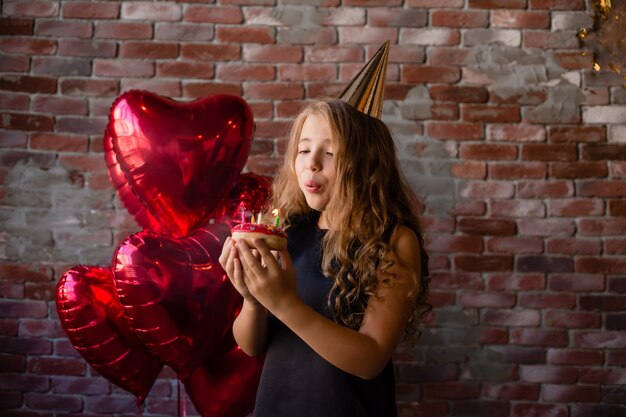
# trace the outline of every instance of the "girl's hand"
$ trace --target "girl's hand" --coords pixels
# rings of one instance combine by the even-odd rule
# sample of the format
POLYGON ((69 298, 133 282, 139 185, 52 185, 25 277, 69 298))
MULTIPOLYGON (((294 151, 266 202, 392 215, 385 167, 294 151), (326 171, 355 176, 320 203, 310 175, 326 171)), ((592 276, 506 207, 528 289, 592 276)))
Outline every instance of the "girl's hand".
POLYGON ((260 257, 255 256, 252 249, 243 241, 237 243, 245 284, 254 298, 269 310, 275 313, 278 309, 286 307, 290 303, 298 300, 295 278, 295 271, 287 250, 280 251, 280 263, 262 239, 255 239, 253 242, 260 257))
POLYGON ((231 237, 228 237, 224 244, 222 252, 219 258, 219 262, 236 290, 243 296, 244 300, 252 306, 260 306, 260 304, 249 291, 244 278, 240 259, 239 259, 237 247, 231 237))

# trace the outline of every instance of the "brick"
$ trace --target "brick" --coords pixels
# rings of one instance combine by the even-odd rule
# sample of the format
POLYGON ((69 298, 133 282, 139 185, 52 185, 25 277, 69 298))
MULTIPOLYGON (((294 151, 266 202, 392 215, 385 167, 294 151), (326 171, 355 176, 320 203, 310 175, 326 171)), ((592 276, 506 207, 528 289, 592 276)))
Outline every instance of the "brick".
POLYGON ((67 376, 57 376, 51 380, 51 391, 54 393, 67 393, 87 395, 105 395, 109 394, 110 388, 109 383, 103 378, 90 378, 67 376))
POLYGON ((544 322, 547 327, 558 327, 566 329, 573 328, 599 328, 602 322, 600 315, 596 313, 573 311, 553 311, 546 311, 544 322))
POLYGON ((549 253, 566 254, 572 255, 587 254, 593 255, 601 253, 602 244, 600 240, 573 238, 566 238, 560 239, 550 239, 547 243, 546 251, 549 253))
POLYGON ((616 277, 612 277, 614 278, 609 278, 609 292, 614 293, 626 293, 626 278, 616 277))
POLYGON ((521 124, 512 125, 504 124, 491 124, 487 126, 487 139, 491 141, 501 141, 524 142, 544 142, 546 137, 545 129, 541 126, 525 124, 521 124))
POLYGON ((593 67, 593 58, 591 54, 584 56, 579 52, 575 51, 555 51, 554 56, 558 64, 563 68, 570 70, 588 69, 593 67))
POLYGON ((515 304, 516 298, 515 294, 510 293, 482 291, 480 292, 463 292, 459 297, 459 303, 465 308, 482 308, 486 307, 499 308, 511 308, 515 304))
POLYGON ((545 277, 541 274, 526 274, 517 273, 513 274, 493 274, 487 278, 487 288, 490 290, 537 290, 545 288, 545 277))
POLYGON ((17 16, 46 17, 57 16, 59 12, 59 4, 55 2, 47 1, 19 2, 6 2, 3 4, 2 11, 4 15, 17 16))
POLYGON ((463 102, 474 102, 483 103, 488 100, 488 92, 485 87, 475 86, 464 86, 462 87, 458 86, 437 85, 430 87, 429 92, 432 99, 438 101, 448 101, 460 103, 463 102))
POLYGON ((32 109, 37 112, 59 114, 67 114, 86 115, 88 111, 87 102, 83 99, 73 98, 58 96, 38 95, 40 96, 35 97, 32 104, 32 109))
POLYGON ((27 408, 37 410, 47 410, 59 412, 77 413, 83 411, 83 401, 79 396, 65 395, 51 395, 47 393, 26 393, 24 396, 24 402, 27 408))
POLYGON ((135 58, 142 59, 172 59, 177 57, 179 53, 177 44, 170 43, 150 42, 142 42, 130 41, 122 44, 119 53, 119 57, 123 59, 131 59, 135 58))
POLYGON ((626 178, 626 162, 616 161, 611 161, 609 168, 609 173, 611 177, 616 178, 626 178))
POLYGON ((604 246, 606 254, 626 254, 626 239, 604 239, 604 246))
POLYGON ((526 143, 521 146, 521 159, 526 160, 551 161, 573 161, 577 159, 577 150, 576 145, 562 144, 542 144, 526 143))
POLYGON ((91 62, 86 59, 51 57, 32 57, 32 72, 36 74, 63 76, 87 76, 91 75, 91 62))
POLYGON ((490 178, 496 180, 536 179, 541 179, 545 178, 547 169, 545 164, 540 162, 510 163, 499 162, 489 164, 489 170, 490 178))
POLYGON ((313 45, 333 45, 337 43, 337 33, 335 27, 307 26, 309 27, 298 26, 285 28, 281 27, 277 28, 276 43, 313 45))
POLYGON ((481 289, 485 287, 479 274, 475 274, 460 272, 439 272, 431 274, 432 281, 431 282, 431 288, 438 289, 436 288, 451 289, 481 289))
POLYGON ((190 5, 184 9, 183 20, 191 22, 209 23, 220 24, 239 24, 243 23, 243 15, 240 7, 230 6, 221 7, 212 5, 207 6, 203 5, 190 5))
POLYGON ((10 53, 32 55, 47 55, 54 54, 57 50, 57 40, 19 38, 15 36, 10 38, 0 38, 0 51, 10 53))
POLYGON ((622 351, 608 351, 607 354, 607 359, 606 364, 609 365, 626 365, 626 350, 622 351))
POLYGON ((550 383, 563 384, 574 383, 577 378, 577 372, 576 368, 556 366, 536 365, 523 365, 519 366, 520 378, 523 381, 541 383, 550 383))
POLYGON ((579 233, 582 235, 600 236, 613 235, 622 235, 626 234, 626 218, 596 219, 588 218, 590 219, 581 219, 579 222, 579 233))
POLYGON ((580 370, 580 381, 584 384, 600 384, 605 385, 609 384, 614 385, 621 384, 626 384, 626 370, 622 368, 587 368, 580 370))
MULTIPOLYGON (((0 353, 0 365, 3 370, 4 377, 9 373, 22 373, 25 369, 25 357, 22 355, 17 355, 0 353)), ((7 388, 14 387, 13 383, 12 378, 7 378, 6 380, 2 377, 0 377, 0 384, 4 386, 6 382, 7 388)))
POLYGON ((534 253, 541 253, 543 249, 543 242, 539 239, 511 237, 499 237, 497 238, 490 238, 487 242, 487 248, 489 252, 498 253, 519 254, 527 253, 525 254, 534 253))
POLYGON ((548 215, 551 217, 569 217, 592 216, 602 216, 605 212, 604 200, 591 198, 587 199, 581 199, 551 199, 547 200, 548 208, 548 215))
POLYGON ((567 405, 559 405, 535 403, 516 403, 512 404, 511 417, 569 417, 569 410, 567 405))
POLYGON ((582 111, 582 119, 584 124, 600 124, 613 123, 618 124, 623 123, 626 118, 626 105, 612 105, 610 106, 583 106, 582 111))
POLYGON ((579 257, 576 261, 576 272, 593 273, 618 274, 622 274, 626 267, 626 260, 613 257, 579 257))
POLYGON ((539 11, 511 10, 490 10, 490 21, 492 27, 501 28, 532 29, 548 29, 550 26, 550 16, 549 12, 539 11))
POLYGON ((35 133, 31 135, 30 144, 31 149, 38 149, 50 151, 67 152, 87 152, 89 143, 89 140, 84 136, 60 135, 52 133, 35 133))
POLYGON ((561 349, 548 349, 547 360, 546 359, 547 364, 558 365, 576 365, 580 366, 601 365, 604 363, 604 352, 596 350, 583 350, 561 349))
POLYGON ((459 155, 462 159, 479 160, 510 160, 517 159, 517 148, 515 145, 497 144, 464 144, 466 143, 460 145, 459 151, 459 155))
POLYGON ((626 330, 626 314, 622 313, 618 313, 614 314, 607 314, 605 321, 605 328, 608 330, 626 330))
POLYGON ((246 84, 244 87, 244 94, 247 99, 299 99, 303 98, 304 89, 303 89, 302 85, 294 83, 281 83, 277 82, 271 83, 251 83, 246 84))
POLYGON ((243 51, 243 59, 248 62, 301 62, 303 57, 303 52, 302 48, 298 46, 280 45, 245 45, 243 51))
POLYGON ((522 256, 517 258, 516 266, 518 271, 525 272, 561 272, 559 273, 568 272, 574 272, 574 261, 569 257, 543 256, 522 256))
POLYGON ((575 233, 576 229, 575 223, 571 220, 561 219, 519 219, 517 223, 519 234, 523 236, 547 236, 551 237, 558 236, 571 236, 575 233))
MULTIPOLYGON (((409 27, 422 27, 428 25, 428 16, 427 11, 423 10, 399 9, 385 8, 371 8, 367 10, 368 18, 368 24, 371 26, 396 27, 400 27, 404 28, 409 27)), ((361 25, 365 22, 351 18, 350 23, 357 25, 361 25)), ((337 22, 335 24, 345 25, 347 23, 337 22)), ((336 12, 333 10, 330 14, 331 15, 336 12)), ((363 13, 365 10, 357 10, 363 13)))
POLYGON ((487 9, 522 9, 526 8, 526 0, 468 0, 468 8, 487 9))
POLYGON ((452 253, 460 252, 461 253, 481 253, 483 249, 482 239, 476 236, 450 235, 445 235, 435 235, 428 238, 427 243, 428 250, 433 252, 452 253))
MULTIPOLYGON (((159 40, 182 41, 208 41, 214 38, 214 25, 187 24, 176 22, 160 22, 155 24, 154 31, 154 38, 159 40)), ((183 47, 214 48, 227 47, 240 49, 238 45, 200 45, 196 44, 192 45, 187 45, 183 44, 183 47)))
POLYGON ((185 82, 183 85, 183 96, 196 98, 206 96, 210 96, 218 94, 229 94, 239 96, 243 96, 243 89, 241 83, 199 82, 185 82))
POLYGON ((424 396, 428 398, 447 399, 465 399, 478 397, 480 390, 480 385, 473 383, 449 382, 440 382, 436 383, 427 383, 423 384, 424 396))
POLYGON ((401 81, 411 83, 454 83, 460 80, 461 74, 459 68, 442 66, 420 65, 404 65, 401 71, 401 81))
POLYGON ((544 385, 542 388, 542 397, 544 401, 557 403, 578 402, 597 402, 600 398, 600 386, 581 386, 559 385, 544 385))
POLYGON ((160 62, 156 64, 156 75, 160 77, 187 78, 210 79, 214 78, 215 74, 214 65, 211 63, 207 63, 199 61, 169 61, 167 62, 160 62))
POLYGON ((622 385, 616 385, 612 386, 601 386, 602 394, 601 403, 608 403, 621 404, 623 411, 626 407, 622 404, 626 404, 626 391, 624 390, 622 385))
POLYGON ((428 47, 429 54, 428 57, 428 63, 432 65, 448 65, 463 66, 467 60, 469 53, 467 49, 463 49, 447 47, 428 47))
POLYGON ((453 218, 426 216, 422 216, 421 223, 424 233, 442 233, 453 232, 455 227, 455 221, 453 218))
POLYGON ((482 395, 488 398, 492 398, 506 400, 527 400, 531 401, 539 398, 540 389, 538 385, 533 384, 511 383, 497 384, 487 383, 483 385, 482 395))
POLYGON ((589 126, 561 127, 557 126, 549 128, 549 133, 548 138, 550 142, 570 142, 577 143, 581 142, 594 143, 606 141, 606 128, 602 126, 589 126))
POLYGON ((95 38, 118 39, 151 39, 153 35, 152 25, 146 23, 126 22, 116 22, 101 21, 99 22, 95 22, 95 38))
POLYGON ((399 43, 402 44, 421 45, 428 46, 445 46, 458 45, 460 41, 460 34, 458 30, 451 29, 431 28, 403 28, 400 32, 399 43))
POLYGON ((79 79, 66 78, 61 81, 60 88, 62 94, 70 96, 77 95, 83 97, 115 97, 119 92, 119 86, 117 81, 113 80, 101 80, 79 79))
MULTIPOLYGON (((310 62, 332 62, 336 63, 353 62, 363 62, 364 58, 364 52, 361 47, 345 46, 321 46, 313 45, 315 46, 306 47, 304 51, 305 55, 305 61, 310 62)), ((293 53, 294 51, 298 57, 302 57, 302 48, 298 47, 294 47, 293 53)))
POLYGON ((91 38, 93 32, 92 25, 86 22, 51 20, 44 20, 38 22, 36 29, 36 34, 39 36, 48 36, 66 38, 72 37, 81 38, 91 38))
POLYGON ((431 122, 427 124, 427 132, 428 136, 438 139, 463 140, 481 140, 484 136, 483 130, 485 129, 481 123, 459 123, 455 122, 451 123, 445 122, 431 122))
POLYGON ((117 19, 119 16, 119 3, 84 1, 86 2, 78 2, 64 3, 62 13, 63 18, 68 19, 87 19, 91 20, 100 19, 117 19))
POLYGON ((514 193, 514 189, 513 184, 501 181, 472 181, 465 184, 460 191, 460 195, 465 198, 511 198, 514 193))
POLYGON ((256 121, 256 129, 255 136, 272 138, 279 137, 284 137, 288 134, 291 123, 282 121, 256 121))
MULTIPOLYGON (((182 57, 206 62, 239 60, 241 56, 241 47, 238 45, 222 45, 218 44, 212 45, 203 45, 190 44, 182 46, 181 53, 182 57)), ((250 60, 244 57, 248 62, 250 60)))
POLYGON ((468 272, 495 272, 510 271, 513 267, 513 261, 511 256, 507 255, 483 255, 479 256, 471 255, 459 255, 454 257, 454 265, 458 270, 468 272))
POLYGON ((227 27, 221 26, 216 29, 216 39, 221 42, 232 43, 244 43, 267 44, 275 43, 274 34, 273 29, 264 27, 251 27, 239 26, 227 27))
POLYGON ((509 236, 515 234, 515 222, 509 220, 501 219, 464 218, 463 218, 458 220, 458 230, 463 233, 473 235, 492 235, 509 236))
POLYGON ((520 122, 520 110, 519 106, 496 106, 477 104, 463 104, 461 107, 461 116, 463 121, 493 123, 516 123, 520 122))
POLYGON ((78 134, 93 135, 101 135, 108 121, 104 118, 72 116, 64 116, 62 117, 57 117, 56 120, 55 132, 60 133, 78 134))
POLYGON ((52 131, 54 127, 54 120, 51 116, 14 113, 4 113, 2 118, 0 121, 0 128, 7 129, 11 129, 27 131, 37 131, 39 132, 52 131))
MULTIPOLYGON (((0 148, 26 148, 28 143, 28 136, 26 133, 22 132, 7 130, 0 130, 0 148)), ((2 178, 2 174, 0 174, 0 181, 2 178)))
POLYGON ((335 65, 323 64, 278 64, 278 79, 286 81, 334 81, 337 77, 335 65))
POLYGON ((538 30, 534 31, 525 31, 522 35, 522 44, 524 48, 556 49, 576 49, 578 46, 578 39, 570 32, 550 32, 546 30, 538 30))
POLYGON ((530 7, 531 9, 572 10, 585 10, 584 0, 530 0, 530 7))
MULTIPOLYGON (((478 161, 462 161, 464 162, 453 163, 451 169, 451 173, 455 178, 474 179, 484 179, 486 175, 486 163, 478 161)), ((483 215, 484 211, 483 210, 478 213, 483 215)), ((470 214, 474 214, 473 210, 470 214)))
POLYGON ((489 203, 490 211, 491 215, 495 217, 545 217, 546 210, 544 205, 541 201, 535 200, 494 200, 489 203))
POLYGON ((535 326, 539 325, 541 319, 538 311, 532 310, 522 310, 500 309, 485 309, 483 315, 481 322, 488 325, 507 326, 513 326, 517 327, 522 326, 535 326))
POLYGON ((618 295, 581 295, 579 298, 579 305, 581 310, 590 311, 599 311, 603 312, 614 311, 623 311, 624 302, 626 302, 626 296, 618 295))
POLYGON ((450 27, 476 28, 479 27, 487 27, 489 19, 486 11, 467 11, 445 10, 435 10, 431 12, 431 25, 437 27, 437 26, 450 27))
POLYGON ((583 160, 601 161, 614 160, 626 161, 626 144, 613 144, 609 145, 589 144, 583 144, 581 148, 581 156, 583 160))
POLYGON ((135 59, 113 59, 109 60, 103 59, 96 59, 94 62, 94 74, 98 76, 107 77, 150 77, 154 75, 154 62, 135 59))
POLYGON ((484 29, 481 28, 477 29, 466 29, 463 38, 463 46, 468 47, 489 44, 502 44, 509 47, 519 47, 521 43, 522 39, 520 31, 512 29, 484 29))
POLYGON ((607 164, 604 162, 555 162, 550 164, 550 176, 554 178, 565 179, 601 178, 607 177, 607 164))
MULTIPOLYGON (((626 125, 609 125, 608 139, 607 137, 609 143, 612 143, 624 145, 626 144, 626 125)), ((623 102, 626 103, 626 98, 623 102)))
POLYGON ((121 14, 122 19, 135 20, 164 21, 177 21, 181 19, 182 13, 181 11, 182 5, 167 3, 154 4, 153 2, 141 1, 129 3, 122 3, 121 14))
POLYGON ((30 66, 30 62, 29 57, 25 56, 9 55, 3 55, 0 64, 0 71, 5 72, 28 72, 30 66))
POLYGON ((6 92, 2 92, 0 95, 0 108, 4 109, 21 110, 28 110, 30 103, 30 96, 26 94, 13 94, 6 92))
POLYGON ((625 332, 605 331, 579 331, 573 333, 574 346, 581 348, 598 348, 621 349, 626 348, 626 336, 625 332))
POLYGON ((0 17, 0 35, 19 36, 28 36, 33 35, 34 19, 27 19, 7 17, 3 16, 4 17, 0 17))
POLYGON ((570 181, 521 181, 517 183, 517 197, 522 198, 560 198, 573 196, 574 188, 570 181))
MULTIPOLYGON (((132 79, 122 80, 121 89, 124 91, 135 89, 136 90, 146 90, 167 97, 177 97, 181 96, 181 86, 179 80, 170 80, 159 78, 151 78, 149 79, 132 79)), ((107 99, 102 103, 103 109, 98 113, 103 116, 108 116, 109 113, 110 103, 107 99)), ((92 99, 92 116, 96 116, 96 109, 97 104, 92 99)))

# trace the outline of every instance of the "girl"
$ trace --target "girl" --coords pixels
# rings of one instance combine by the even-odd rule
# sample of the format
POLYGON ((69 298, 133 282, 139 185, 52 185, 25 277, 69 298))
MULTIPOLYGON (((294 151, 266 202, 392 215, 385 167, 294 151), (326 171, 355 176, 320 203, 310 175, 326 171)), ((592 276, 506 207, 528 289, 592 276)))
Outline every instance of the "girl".
POLYGON ((344 101, 333 99, 320 99, 307 106, 296 119, 293 125, 283 167, 274 181, 272 207, 281 207, 289 246, 275 257, 262 240, 255 240, 255 248, 229 239, 225 242, 220 262, 233 284, 244 298, 244 305, 233 326, 234 337, 248 355, 266 354, 254 415, 258 417, 396 416, 394 372, 391 357, 402 337, 415 334, 420 314, 427 308, 424 301, 427 288, 427 257, 422 248, 416 200, 400 173, 392 136, 383 122, 358 111, 344 101))

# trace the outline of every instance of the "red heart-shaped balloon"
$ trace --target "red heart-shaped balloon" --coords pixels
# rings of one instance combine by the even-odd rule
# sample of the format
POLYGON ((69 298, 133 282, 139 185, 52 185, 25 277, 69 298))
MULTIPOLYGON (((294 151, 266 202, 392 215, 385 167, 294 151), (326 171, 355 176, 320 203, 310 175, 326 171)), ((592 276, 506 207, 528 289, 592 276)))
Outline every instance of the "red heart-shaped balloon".
POLYGON ((181 103, 149 92, 133 90, 123 94, 116 99, 110 111, 105 137, 105 153, 111 179, 120 193, 122 201, 143 227, 147 221, 153 231, 166 231, 169 236, 181 237, 206 224, 228 194, 234 181, 246 162, 250 149, 254 126, 251 109, 242 98, 229 95, 220 95, 199 99, 189 103, 181 103), (142 214, 139 203, 148 211, 150 216, 142 214), (126 191, 125 186, 132 192, 132 196, 126 191), (156 221, 160 227, 152 227, 156 221))
POLYGON ((231 328, 235 317, 241 306, 242 298, 232 285, 218 262, 223 242, 230 232, 227 226, 214 223, 181 238, 173 238, 144 231, 130 236, 118 246, 113 256, 115 280, 119 298, 131 326, 148 349, 177 372, 181 380, 185 379, 202 363, 216 351, 220 342, 231 328))
POLYGON ((191 375, 184 383, 187 394, 201 416, 206 417, 245 417, 253 410, 262 367, 263 358, 250 357, 241 350, 235 342, 230 332, 220 344, 220 351, 208 359, 198 368, 191 375))
POLYGON ((112 270, 95 266, 76 266, 64 274, 57 284, 56 297, 56 306, 62 326, 72 344, 90 365, 108 380, 136 396, 138 404, 142 403, 156 379, 162 367, 161 361, 146 349, 130 327, 123 313, 123 309, 115 294, 112 270))

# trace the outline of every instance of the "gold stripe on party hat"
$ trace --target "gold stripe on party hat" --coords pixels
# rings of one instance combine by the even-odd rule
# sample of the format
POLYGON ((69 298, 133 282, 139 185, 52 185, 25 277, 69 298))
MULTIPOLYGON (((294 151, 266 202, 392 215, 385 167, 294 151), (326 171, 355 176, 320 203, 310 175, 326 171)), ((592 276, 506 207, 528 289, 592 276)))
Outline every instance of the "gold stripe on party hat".
POLYGON ((341 92, 336 98, 347 102, 360 112, 367 114, 378 119, 381 119, 387 64, 390 46, 390 42, 386 41, 369 61, 341 92))

